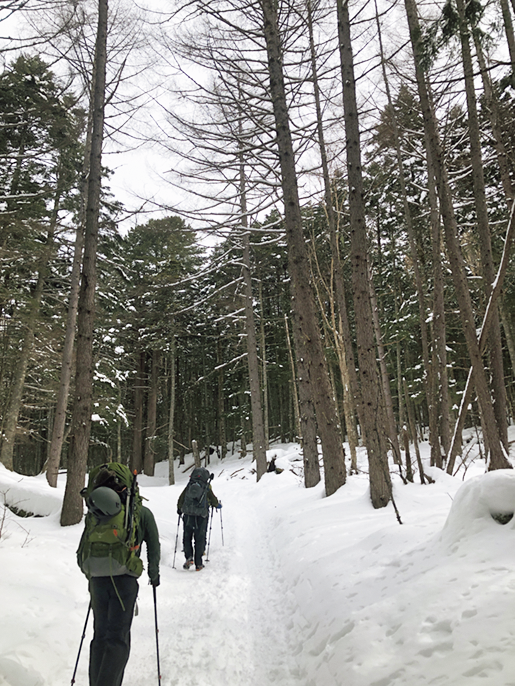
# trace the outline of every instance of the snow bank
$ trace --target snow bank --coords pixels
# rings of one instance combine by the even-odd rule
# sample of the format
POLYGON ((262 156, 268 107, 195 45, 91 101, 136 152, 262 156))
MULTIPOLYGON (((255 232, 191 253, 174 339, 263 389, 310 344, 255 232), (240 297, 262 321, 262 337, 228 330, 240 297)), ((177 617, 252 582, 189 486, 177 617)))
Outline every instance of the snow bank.
POLYGON ((396 499, 403 521, 402 527, 396 523, 392 506, 375 512, 370 504, 365 474, 354 477, 331 498, 323 498, 321 487, 295 493, 289 488, 278 494, 279 505, 274 520, 274 542, 291 602, 296 609, 292 617, 298 642, 296 649, 302 661, 306 686, 389 686, 456 685, 515 686, 515 631, 511 622, 515 612, 515 524, 500 525, 491 515, 512 513, 515 501, 515 474, 510 470, 474 477, 462 486, 460 481, 434 469, 434 485, 404 484, 394 478, 396 499))
POLYGON ((24 476, 10 471, 0 464, 0 493, 1 501, 18 510, 39 516, 47 516, 60 511, 63 497, 64 479, 61 480, 60 487, 56 489, 50 488, 44 475, 33 477, 24 476))
POLYGON ((463 484, 456 494, 448 517, 441 535, 441 542, 456 552, 464 540, 481 535, 487 535, 507 537, 511 544, 515 544, 514 532, 515 528, 515 520, 513 516, 515 509, 515 470, 506 469, 494 471, 471 479, 463 484), (498 527, 505 524, 504 530, 498 527))

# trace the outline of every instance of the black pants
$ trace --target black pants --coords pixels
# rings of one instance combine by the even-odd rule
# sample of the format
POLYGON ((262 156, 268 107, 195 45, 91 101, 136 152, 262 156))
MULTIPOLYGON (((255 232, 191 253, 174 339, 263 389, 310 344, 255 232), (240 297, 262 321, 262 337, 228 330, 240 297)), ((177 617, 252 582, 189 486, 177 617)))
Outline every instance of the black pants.
POLYGON ((202 564, 202 558, 206 544, 206 538, 208 517, 195 516, 191 515, 184 515, 183 522, 183 542, 184 552, 186 559, 194 558, 195 566, 199 568, 202 564), (195 543, 195 550, 193 553, 193 538, 195 543))
POLYGON ((91 604, 94 616, 94 635, 90 647, 90 655, 89 674, 90 686, 121 686, 125 667, 129 658, 130 648, 130 632, 138 590, 138 583, 136 578, 126 575, 114 577, 97 577, 91 579, 89 587, 91 598, 91 604))

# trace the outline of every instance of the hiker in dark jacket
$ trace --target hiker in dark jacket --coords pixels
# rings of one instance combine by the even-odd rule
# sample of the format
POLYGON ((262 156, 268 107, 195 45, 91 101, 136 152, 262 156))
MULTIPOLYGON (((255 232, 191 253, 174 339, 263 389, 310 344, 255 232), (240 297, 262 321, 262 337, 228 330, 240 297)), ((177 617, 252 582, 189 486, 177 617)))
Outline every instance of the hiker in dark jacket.
MULTIPOLYGON (((90 576, 89 581, 89 590, 94 619, 94 635, 90 645, 89 678, 89 686, 121 686, 130 651, 130 631, 139 587, 137 577, 130 574, 122 574, 114 576, 90 576)), ((148 576, 153 587, 159 586, 160 580, 159 572, 160 554, 159 534, 153 514, 148 508, 141 506, 135 534, 135 545, 138 558, 141 553, 141 543, 145 543, 147 552, 148 576)))
POLYGON ((210 482, 213 477, 206 468, 195 468, 191 476, 188 484, 179 497, 177 505, 177 513, 183 517, 183 547, 186 560, 182 568, 189 569, 194 563, 197 571, 204 569, 202 558, 205 550, 209 508, 221 509, 222 505, 212 490, 210 482), (190 494, 192 485, 201 486, 199 491, 200 497, 196 500, 192 500, 190 494))

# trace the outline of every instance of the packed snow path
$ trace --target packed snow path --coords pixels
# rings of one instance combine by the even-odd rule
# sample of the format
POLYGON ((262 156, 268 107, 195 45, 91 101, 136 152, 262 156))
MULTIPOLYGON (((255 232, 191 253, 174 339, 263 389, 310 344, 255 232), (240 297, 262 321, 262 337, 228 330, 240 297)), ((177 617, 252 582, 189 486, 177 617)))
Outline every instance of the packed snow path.
MULTIPOLYGON (((288 595, 282 591, 286 586, 275 561, 267 529, 268 515, 257 506, 254 483, 239 481, 238 488, 233 488, 234 482, 216 478, 212 487, 224 506, 221 513, 215 512, 212 520, 211 543, 205 570, 183 570, 182 527, 181 523, 174 570, 172 567, 177 529, 176 499, 169 501, 170 520, 159 522, 162 545, 161 585, 157 592, 161 671, 163 686, 288 686, 299 683, 301 676, 297 670, 288 635, 292 626, 288 595), (222 546, 222 523, 224 542, 222 546)), ((142 583, 140 593, 140 613, 133 623, 131 656, 123 686, 157 683, 157 671, 153 609, 150 590, 142 583)), ((149 507, 154 510, 152 488, 144 492, 150 499, 149 507)), ((157 509, 163 513, 163 502, 157 509)))
MULTIPOLYGON (((209 561, 204 572, 183 571, 180 542, 175 566, 172 570, 177 523, 176 502, 191 472, 177 469, 177 485, 168 486, 167 464, 159 463, 153 479, 142 475, 138 480, 159 525, 163 552, 158 600, 162 686, 461 686, 515 686, 515 515, 515 469, 487 473, 480 458, 456 478, 429 466, 429 446, 424 444, 423 458, 435 483, 428 487, 394 480, 396 500, 404 523, 399 527, 392 506, 374 511, 369 498, 365 454, 357 455, 363 470, 330 498, 324 498, 323 482, 313 489, 303 489, 298 446, 276 446, 269 453, 284 470, 281 474, 266 474, 257 485, 250 456, 240 460, 237 454, 212 464, 214 493, 223 501, 224 547, 221 542, 219 513, 214 514, 209 561)), ((5 509, 0 539, 0 686, 69 686, 88 605, 87 582, 75 563, 75 552, 84 524, 61 528, 58 519, 65 484, 51 490, 44 477, 23 477, 0 466, 0 494, 14 506, 41 516, 24 519, 5 509)), ((143 575, 140 586, 139 613, 133 624, 131 654, 123 686, 158 685, 152 591, 143 575)), ((75 684, 86 686, 91 625, 90 620, 75 684)))

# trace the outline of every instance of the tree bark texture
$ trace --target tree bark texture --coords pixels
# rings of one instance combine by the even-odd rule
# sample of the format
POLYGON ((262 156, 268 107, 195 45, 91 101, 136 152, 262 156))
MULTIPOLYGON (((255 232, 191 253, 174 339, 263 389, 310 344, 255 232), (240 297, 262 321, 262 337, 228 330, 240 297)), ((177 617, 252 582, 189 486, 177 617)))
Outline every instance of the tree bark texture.
POLYGON ((281 54, 282 50, 277 18, 277 7, 274 0, 261 0, 264 22, 263 26, 268 58, 268 69, 275 121, 285 216, 285 227, 288 250, 289 271, 291 278, 292 302, 295 313, 294 326, 298 327, 298 340, 302 346, 296 352, 305 362, 311 393, 313 394, 318 427, 322 445, 326 494, 331 495, 347 480, 343 446, 340 430, 318 323, 314 296, 311 284, 306 276, 309 272, 309 262, 304 240, 293 149, 286 98, 281 54))
POLYGON ((133 447, 130 465, 131 471, 139 473, 143 470, 143 433, 144 429, 143 425, 144 419, 145 391, 146 381, 145 373, 146 361, 146 352, 140 350, 137 355, 137 362, 138 364, 133 393, 134 399, 134 414, 133 437, 133 447))
POLYGON ((259 361, 255 319, 254 314, 250 246, 250 236, 247 226, 247 209, 245 175, 243 159, 240 159, 240 202, 242 227, 243 261, 244 298, 245 318, 245 327, 247 347, 247 357, 251 402, 253 454, 256 461, 256 477, 258 482, 267 470, 266 449, 259 369, 259 361))
POLYGON ((80 283, 80 276, 84 238, 83 225, 77 228, 71 277, 71 286, 69 299, 65 339, 63 347, 60 379, 55 411, 55 416, 52 431, 46 475, 49 486, 57 487, 58 472, 61 459, 62 448, 64 440, 69 391, 72 376, 73 364, 73 355, 78 306, 80 283))
POLYGON ((65 338, 63 347, 59 385, 56 402, 55 419, 52 430, 46 476, 49 485, 53 487, 57 486, 58 473, 65 433, 66 415, 69 398, 69 392, 74 362, 73 355, 75 340, 83 254, 89 168, 91 152, 92 134, 92 113, 91 104, 88 119, 85 150, 80 189, 81 202, 79 224, 76 231, 74 254, 70 279, 70 292, 69 296, 65 338))
MULTIPOLYGON (((313 396, 310 386, 305 361, 302 357, 297 357, 296 374, 292 358, 292 378, 297 380, 292 389, 294 393, 298 392, 298 405, 301 442, 303 454, 304 482, 306 488, 310 488, 318 484, 321 478, 318 450, 316 415, 313 396)), ((299 339, 300 331, 298 326, 292 325, 295 350, 299 350, 303 346, 299 339)), ((291 355, 291 344, 288 335, 288 344, 291 355)), ((293 319, 297 314, 293 312, 293 319)))
POLYGON ((388 432, 376 361, 376 352, 369 289, 369 273, 363 191, 359 130, 348 6, 343 0, 337 0, 339 46, 342 76, 349 196, 352 276, 357 346, 362 408, 360 414, 368 454, 371 500, 374 508, 385 507, 391 499, 391 483, 388 468, 386 437, 388 432))
POLYGON ((351 332, 349 323, 343 275, 343 267, 341 262, 338 241, 337 219, 335 211, 325 139, 316 54, 313 30, 312 11, 312 2, 308 0, 307 5, 310 46, 311 67, 317 120, 317 132, 321 158, 324 187, 324 196, 331 250, 334 267, 334 277, 336 300, 339 312, 340 334, 335 333, 338 339, 336 344, 340 349, 344 347, 339 354, 340 372, 344 381, 343 385, 345 418, 352 465, 356 464, 356 450, 358 442, 357 438, 356 415, 361 408, 360 391, 357 376, 351 332))
POLYGON ((169 468, 168 472, 169 478, 169 485, 175 485, 174 454, 174 428, 175 412, 176 390, 176 352, 175 339, 173 337, 170 355, 170 387, 168 437, 168 460, 169 468))
POLYGON ((159 377, 160 351, 152 350, 152 364, 150 378, 150 383, 147 406, 147 421, 143 471, 148 476, 153 476, 155 469, 155 449, 154 445, 156 436, 157 414, 157 402, 159 377))
POLYGON ((83 502, 80 492, 84 485, 86 472, 91 428, 93 373, 93 345, 95 314, 95 295, 97 275, 96 262, 97 254, 99 210, 102 170, 101 162, 104 125, 105 89, 106 77, 108 0, 98 0, 98 20, 94 64, 92 120, 93 124, 86 213, 84 256, 78 311, 78 319, 76 379, 67 478, 61 518, 61 525, 71 525, 79 522, 83 515, 83 502))

